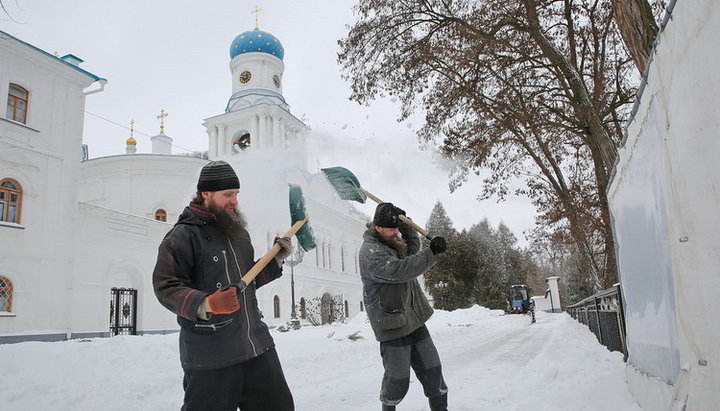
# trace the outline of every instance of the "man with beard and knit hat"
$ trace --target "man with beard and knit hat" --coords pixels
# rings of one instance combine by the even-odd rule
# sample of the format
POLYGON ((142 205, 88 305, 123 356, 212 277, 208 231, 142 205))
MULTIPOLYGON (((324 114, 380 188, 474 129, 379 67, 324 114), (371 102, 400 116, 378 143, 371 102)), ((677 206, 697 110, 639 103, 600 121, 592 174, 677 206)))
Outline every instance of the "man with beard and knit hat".
POLYGON ((180 329, 179 342, 181 363, 184 373, 183 386, 185 394, 182 410, 224 411, 229 410, 294 410, 294 403, 268 328, 261 318, 256 297, 256 289, 281 276, 283 260, 293 252, 290 238, 277 238, 281 250, 249 285, 241 283, 241 278, 254 264, 254 251, 243 216, 238 209, 239 179, 230 165, 223 161, 212 161, 202 168, 197 185, 197 193, 159 246, 158 258, 153 274, 153 283, 155 294, 162 305, 176 314, 180 329))
POLYGON ((439 236, 433 237, 428 248, 421 250, 419 234, 399 218, 406 212, 390 203, 382 203, 377 206, 372 223, 369 223, 359 254, 360 271, 363 284, 363 293, 367 314, 376 338, 380 343, 380 352, 384 368, 380 397, 383 411, 393 411, 408 392, 411 366, 422 385, 432 411, 447 410, 447 388, 442 373, 440 358, 425 323, 432 316, 433 311, 417 279, 435 264, 435 255, 445 252, 447 247, 445 239, 439 236))

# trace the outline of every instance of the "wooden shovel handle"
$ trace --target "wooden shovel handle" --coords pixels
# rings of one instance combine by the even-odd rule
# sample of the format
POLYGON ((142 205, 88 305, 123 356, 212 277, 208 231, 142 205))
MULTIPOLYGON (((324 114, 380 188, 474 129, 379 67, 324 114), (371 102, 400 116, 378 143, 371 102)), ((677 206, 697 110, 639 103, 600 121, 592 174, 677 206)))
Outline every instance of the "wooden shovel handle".
MULTIPOLYGON (((281 248, 279 244, 275 243, 271 249, 260 259, 255 264, 240 280, 246 285, 250 283, 270 261, 273 258, 277 255, 281 248)), ((290 230, 285 233, 284 237, 291 237, 308 221, 307 217, 294 223, 290 230)))
MULTIPOLYGON (((426 231, 404 215, 400 214, 399 217, 401 220, 426 238, 431 239, 428 232, 426 231)), ((374 201, 379 204, 384 202, 363 188, 359 186, 359 188, 366 196, 374 201)))

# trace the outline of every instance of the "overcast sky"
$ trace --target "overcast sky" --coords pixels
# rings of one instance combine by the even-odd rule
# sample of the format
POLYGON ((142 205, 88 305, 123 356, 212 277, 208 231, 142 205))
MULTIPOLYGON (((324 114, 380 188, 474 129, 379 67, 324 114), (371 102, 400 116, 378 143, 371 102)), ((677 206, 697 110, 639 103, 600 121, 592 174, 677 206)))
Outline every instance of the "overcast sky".
MULTIPOLYGON (((403 123, 396 122, 399 106, 388 99, 366 108, 348 100, 349 86, 341 79, 336 60, 337 40, 346 34, 346 25, 353 22, 352 0, 277 0, 235 1, 136 0, 114 1, 80 0, 3 0, 12 20, 2 15, 0 29, 50 53, 73 54, 84 60, 81 67, 109 81, 104 91, 87 97, 84 138, 91 158, 124 153, 130 119, 134 120, 139 153, 151 152, 149 137, 159 132, 158 115, 163 108, 167 113, 165 133, 174 139, 173 153, 207 150, 207 135, 202 125, 203 119, 223 113, 232 90, 229 63, 229 46, 236 35, 255 27, 255 6, 259 7, 259 28, 278 37, 285 49, 283 93, 292 113, 310 125, 311 173, 322 167, 345 166, 356 175, 364 188, 384 200, 393 202, 405 209, 416 222, 423 226, 436 201, 442 201, 457 229, 468 228, 486 216, 495 227, 502 220, 524 245, 523 232, 533 226, 533 210, 526 199, 513 198, 498 204, 495 199, 480 202, 475 199, 479 189, 479 180, 472 180, 453 194, 449 194, 447 172, 441 169, 431 154, 420 151, 415 132, 422 124, 422 112, 403 123)), ((372 215, 373 205, 359 205, 360 210, 372 215)))

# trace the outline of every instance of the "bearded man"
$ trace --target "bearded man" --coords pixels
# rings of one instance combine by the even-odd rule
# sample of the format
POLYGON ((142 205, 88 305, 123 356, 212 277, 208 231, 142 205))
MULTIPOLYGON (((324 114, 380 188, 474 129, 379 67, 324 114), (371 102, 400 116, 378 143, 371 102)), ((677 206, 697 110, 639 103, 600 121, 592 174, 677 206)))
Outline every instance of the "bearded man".
POLYGON ((153 277, 154 291, 161 304, 176 314, 180 329, 179 341, 181 366, 184 372, 183 386, 185 394, 182 410, 280 410, 294 410, 294 402, 284 376, 274 343, 267 326, 261 319, 256 297, 256 289, 281 276, 283 261, 293 251, 289 237, 276 239, 282 249, 250 284, 241 283, 241 278, 254 264, 254 252, 244 218, 238 209, 239 179, 230 165, 223 161, 212 161, 202 168, 197 185, 197 193, 160 245, 153 277))
POLYGON ((376 338, 380 343, 380 352, 384 368, 380 397, 383 411, 393 411, 408 392, 411 366, 422 385, 432 411, 447 410, 447 387, 443 379, 440 358, 425 323, 432 316, 433 311, 417 279, 435 264, 435 255, 446 251, 446 240, 439 236, 433 237, 428 248, 421 250, 420 239, 417 233, 399 218, 406 212, 390 203, 382 203, 377 206, 373 220, 368 226, 359 254, 360 271, 363 284, 363 296, 367 314, 376 338))

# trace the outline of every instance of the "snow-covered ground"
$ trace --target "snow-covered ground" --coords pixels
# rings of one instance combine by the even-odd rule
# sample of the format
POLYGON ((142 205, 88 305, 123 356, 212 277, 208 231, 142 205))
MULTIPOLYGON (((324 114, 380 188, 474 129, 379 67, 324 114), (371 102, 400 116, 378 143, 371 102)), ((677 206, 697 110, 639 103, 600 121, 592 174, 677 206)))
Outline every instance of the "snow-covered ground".
MULTIPOLYGON (((624 365, 621 354, 607 351, 586 328, 565 314, 538 313, 536 324, 530 325, 528 316, 508 315, 476 306, 469 309, 450 312, 438 310, 427 324, 440 353, 449 390, 449 409, 454 410, 568 410, 627 411, 640 409, 627 390, 624 378, 624 365)), ((53 410, 144 410, 159 411, 180 409, 182 396, 182 373, 178 362, 177 334, 160 336, 122 336, 111 338, 48 343, 34 342, 0 345, 0 409, 4 411, 53 410)), ((346 323, 316 327, 304 327, 299 331, 272 332, 298 411, 378 410, 380 406, 377 398, 382 371, 379 349, 365 316, 361 314, 346 323)), ((416 411, 429 409, 421 387, 413 375, 409 393, 397 409, 416 411)))

